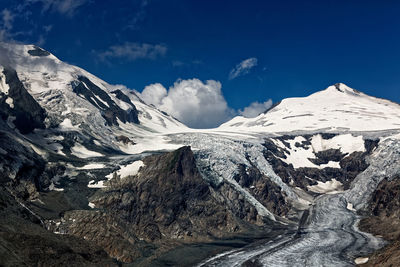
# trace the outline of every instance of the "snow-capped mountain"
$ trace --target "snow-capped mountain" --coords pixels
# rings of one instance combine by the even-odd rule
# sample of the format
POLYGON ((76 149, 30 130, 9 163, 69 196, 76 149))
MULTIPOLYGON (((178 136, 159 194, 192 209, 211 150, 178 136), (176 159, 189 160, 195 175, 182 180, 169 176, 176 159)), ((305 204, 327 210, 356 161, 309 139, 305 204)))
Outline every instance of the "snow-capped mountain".
MULTIPOLYGON (((0 43, 2 74, 2 90, 8 104, 14 101, 8 94, 8 89, 7 79, 12 79, 4 76, 3 72, 4 68, 16 71, 17 77, 26 90, 46 113, 46 117, 43 121, 47 129, 53 130, 56 140, 59 132, 74 132, 88 136, 93 141, 112 148, 128 152, 130 148, 129 144, 116 140, 115 136, 125 136, 135 142, 142 137, 187 128, 183 124, 172 117, 158 110, 152 106, 147 105, 132 91, 120 86, 114 86, 109 84, 80 68, 63 62, 50 53, 36 46, 0 43)), ((60 147, 55 139, 53 147, 60 147)), ((50 140, 51 136, 46 139, 50 140)), ((8 105, 12 108, 12 104, 8 105)))
POLYGON ((396 130, 400 129, 400 105, 387 100, 369 96, 359 91, 350 88, 344 84, 341 83, 330 86, 326 89, 315 93, 306 97, 284 99, 277 105, 266 112, 254 118, 250 119, 238 116, 218 127, 222 130, 231 131, 264 132, 264 133, 273 132, 312 131, 321 132, 369 131, 396 130))
MULTIPOLYGON (((111 85, 80 68, 63 62, 47 51, 36 46, 0 43, 0 168, 5 210, 0 208, 2 224, 13 225, 14 219, 39 235, 51 240, 56 239, 52 234, 63 234, 62 246, 83 248, 81 242, 91 241, 106 252, 104 262, 108 264, 107 255, 122 262, 157 266, 159 256, 182 245, 241 235, 259 238, 267 233, 270 239, 264 243, 217 256, 201 263, 207 266, 231 266, 249 262, 271 266, 290 266, 292 261, 299 265, 349 265, 359 255, 369 253, 383 245, 383 241, 356 228, 360 212, 367 212, 370 199, 383 182, 392 183, 400 174, 400 105, 364 94, 339 83, 306 97, 285 99, 269 110, 255 118, 236 117, 215 129, 190 129, 172 117, 145 103, 132 91, 122 86, 111 85), (52 232, 35 229, 38 223, 52 232)), ((208 250, 192 254, 192 265, 213 254, 208 250)), ((94 257, 82 259, 85 264, 93 264, 94 257)), ((179 261, 168 264, 182 265, 179 261)), ((11 257, 11 263, 19 260, 11 257)), ((95 253, 90 249, 84 253, 95 253)))

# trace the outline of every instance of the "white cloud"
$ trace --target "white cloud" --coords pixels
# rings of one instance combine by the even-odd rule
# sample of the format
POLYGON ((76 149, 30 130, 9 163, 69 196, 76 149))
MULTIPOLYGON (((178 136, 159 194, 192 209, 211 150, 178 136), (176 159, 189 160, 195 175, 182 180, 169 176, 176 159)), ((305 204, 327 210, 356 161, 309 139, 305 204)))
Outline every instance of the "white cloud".
POLYGON ((167 47, 162 44, 156 44, 156 45, 144 43, 137 43, 127 42, 121 45, 113 45, 106 51, 99 53, 98 56, 101 60, 106 60, 110 58, 120 58, 124 59, 133 60, 144 58, 154 59, 160 56, 164 56, 167 51, 167 47))
POLYGON ((238 110, 239 114, 247 118, 252 118, 257 116, 268 109, 272 106, 272 100, 270 99, 262 103, 258 102, 254 102, 249 105, 249 106, 244 108, 243 110, 238 110))
POLYGON ((194 128, 207 128, 216 127, 234 116, 234 111, 228 107, 225 99, 222 94, 221 87, 221 83, 213 80, 209 80, 204 83, 198 79, 190 79, 188 80, 178 80, 168 90, 160 84, 153 84, 145 87, 140 96, 143 100, 149 104, 153 104, 161 110, 166 112, 175 117, 187 125, 194 128))
POLYGON ((247 74, 250 70, 256 66, 257 66, 258 61, 256 57, 255 59, 253 56, 253 58, 249 58, 241 62, 234 67, 229 74, 229 80, 231 80, 243 75, 247 74))
POLYGON ((151 104, 157 107, 160 107, 164 98, 167 97, 168 93, 166 88, 161 84, 160 83, 156 83, 145 87, 140 96, 142 100, 148 104, 151 104))
POLYGON ((11 30, 12 28, 12 23, 14 19, 14 16, 9 9, 3 9, 1 13, 2 19, 2 26, 7 30, 11 30))
POLYGON ((0 41, 11 39, 11 35, 10 31, 12 30, 13 26, 12 24, 14 20, 15 15, 8 9, 6 8, 7 9, 3 9, 0 14, 1 18, 0 23, 0 41))
POLYGON ((25 0, 25 4, 23 8, 33 3, 42 3, 43 7, 42 8, 42 12, 51 11, 70 16, 74 15, 77 9, 90 1, 88 0, 25 0))

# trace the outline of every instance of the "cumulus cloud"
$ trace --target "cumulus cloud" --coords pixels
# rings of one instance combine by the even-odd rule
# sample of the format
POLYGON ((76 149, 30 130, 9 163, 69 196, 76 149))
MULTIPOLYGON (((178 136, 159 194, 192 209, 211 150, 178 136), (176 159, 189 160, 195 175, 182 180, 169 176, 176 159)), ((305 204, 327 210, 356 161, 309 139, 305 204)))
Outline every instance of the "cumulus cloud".
POLYGON ((270 99, 262 103, 258 102, 254 102, 249 105, 249 106, 244 108, 243 110, 239 110, 238 113, 243 116, 247 118, 252 118, 257 116, 268 109, 272 106, 272 100, 270 99))
POLYGON ((104 61, 108 59, 115 58, 120 58, 130 60, 134 60, 144 58, 154 59, 160 56, 164 56, 167 51, 167 47, 162 44, 157 44, 137 43, 127 42, 121 45, 113 45, 107 50, 98 54, 99 58, 104 61))
POLYGON ((13 26, 12 24, 14 20, 15 15, 8 9, 6 8, 7 9, 3 9, 0 14, 1 18, 0 25, 0 41, 8 39, 10 36, 10 31, 12 30, 13 26))
POLYGON ((157 107, 160 107, 163 103, 163 99, 167 97, 168 93, 166 88, 161 84, 160 83, 156 83, 145 87, 145 88, 140 95, 142 100, 148 104, 151 104, 157 107))
POLYGON ((153 84, 145 87, 140 96, 146 103, 154 105, 161 110, 166 112, 175 117, 187 125, 194 128, 209 128, 216 127, 234 116, 234 111, 228 107, 227 103, 222 94, 221 87, 221 82, 210 80, 203 82, 198 79, 190 79, 188 80, 178 80, 168 90, 160 84, 153 84))
POLYGON ((229 81, 238 77, 249 73, 251 69, 257 66, 258 61, 257 58, 253 57, 254 58, 249 58, 241 62, 234 67, 229 74, 229 81))
POLYGON ((29 5, 33 3, 42 3, 43 7, 42 8, 42 12, 51 11, 70 16, 74 15, 77 9, 90 1, 88 0, 25 0, 25 6, 29 5))

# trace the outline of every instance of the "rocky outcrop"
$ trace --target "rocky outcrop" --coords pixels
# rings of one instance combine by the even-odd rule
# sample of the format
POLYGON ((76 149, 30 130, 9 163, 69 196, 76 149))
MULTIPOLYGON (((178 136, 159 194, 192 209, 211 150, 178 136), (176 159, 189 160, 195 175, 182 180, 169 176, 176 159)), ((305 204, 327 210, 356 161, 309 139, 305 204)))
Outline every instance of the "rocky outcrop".
MULTIPOLYGON (((73 88, 73 92, 83 97, 94 106, 98 108, 101 112, 103 117, 106 121, 108 125, 118 125, 117 118, 124 123, 128 122, 139 123, 138 116, 138 112, 135 107, 130 101, 131 108, 127 110, 124 110, 119 107, 106 92, 101 89, 87 78, 83 76, 79 76, 77 81, 72 84, 73 88)), ((121 97, 121 94, 117 94, 117 95, 121 97)))
MULTIPOLYGON (((99 191, 89 199, 95 206, 95 210, 87 211, 74 211, 66 212, 61 220, 53 220, 48 223, 49 229, 89 240, 101 247, 111 256, 123 262, 131 262, 138 258, 151 255, 163 251, 171 249, 184 243, 209 241, 246 230, 246 223, 235 215, 226 205, 214 197, 214 192, 199 174, 196 166, 194 157, 190 147, 183 147, 173 152, 150 156, 143 159, 144 166, 139 169, 139 174, 123 178, 115 177, 107 183, 107 187, 99 191)), ((254 209, 254 216, 258 215, 254 209)))
POLYGON ((85 240, 89 240, 105 250, 109 256, 123 262, 131 262, 138 258, 146 256, 152 253, 157 247, 146 242, 138 239, 134 231, 130 225, 113 214, 98 210, 77 210, 66 212, 61 220, 51 220, 47 221, 47 227, 50 231, 70 236, 73 236, 85 240))
POLYGON ((36 128, 45 128, 44 121, 46 117, 46 112, 27 91, 19 79, 16 71, 8 68, 6 68, 3 72, 7 81, 5 81, 9 87, 8 94, 0 93, 0 117, 4 120, 10 119, 18 130, 23 134, 30 133, 36 128))
POLYGON ((115 137, 117 141, 122 143, 126 145, 131 144, 131 145, 135 145, 136 143, 132 141, 129 137, 122 135, 117 136, 115 137))
POLYGON ((240 230, 240 226, 228 210, 211 196, 209 186, 202 178, 198 172, 192 152, 189 147, 184 147, 173 152, 160 155, 149 156, 143 160, 145 167, 142 167, 138 175, 121 179, 111 180, 111 186, 102 191, 91 200, 98 206, 107 210, 115 212, 123 219, 132 224, 138 236, 148 241, 152 241, 167 238, 186 240, 193 240, 206 239, 240 230))
MULTIPOLYGON (((65 265, 66 261, 71 266, 95 266, 99 265, 110 266, 116 266, 115 262, 109 257, 103 249, 82 239, 71 236, 57 235, 45 229, 42 217, 30 208, 32 203, 40 196, 41 191, 48 187, 55 171, 54 168, 47 168, 46 161, 31 148, 26 140, 20 139, 6 131, 0 131, 0 231, 0 261, 2 266, 56 266, 65 265)), ((4 126, 0 121, 0 127, 4 126)))
POLYGON ((34 49, 28 50, 28 52, 31 56, 42 57, 49 56, 50 54, 49 52, 39 47, 35 46, 34 45, 34 49))
MULTIPOLYGON (((287 136, 277 138, 286 146, 286 148, 282 148, 275 145, 273 141, 269 139, 265 139, 264 146, 267 148, 264 154, 264 156, 271 165, 276 173, 285 183, 294 185, 308 191, 307 186, 316 185, 317 181, 326 182, 334 179, 342 183, 345 190, 348 188, 352 180, 360 173, 366 169, 368 165, 365 159, 378 144, 378 140, 365 140, 366 152, 354 152, 349 155, 341 152, 340 149, 330 149, 315 153, 315 158, 309 158, 308 160, 317 165, 327 164, 330 161, 339 162, 340 168, 325 167, 321 169, 317 168, 302 167, 298 168, 294 168, 292 164, 288 164, 281 159, 287 158, 285 154, 290 153, 287 149, 291 149, 290 144, 284 140, 293 139, 295 137, 287 136)), ((307 139, 301 143, 295 143, 295 147, 302 147, 309 150, 311 136, 303 136, 307 139)), ((321 134, 322 138, 329 139, 335 136, 334 134, 321 134)))
MULTIPOLYGON (((246 170, 246 168, 244 165, 240 165, 238 174, 234 178, 242 187, 247 188, 252 195, 270 211, 277 215, 282 216, 286 215, 290 208, 290 204, 285 201, 285 197, 284 193, 279 186, 272 182, 269 178, 264 175, 255 167, 251 167, 246 170)), ((245 212, 250 214, 254 214, 254 210, 250 208, 249 212, 245 212)))
POLYGON ((68 235, 57 235, 45 229, 38 217, 21 203, 5 188, 1 186, 0 191, 0 261, 2 266, 65 266, 68 262, 68 266, 117 266, 117 263, 109 257, 103 249, 90 242, 68 235))
POLYGON ((44 185, 40 178, 45 168, 46 162, 30 148, 23 145, 14 137, 10 136, 7 132, 0 131, 0 182, 2 186, 12 188, 13 192, 20 198, 25 200, 35 198, 39 189, 44 185))
POLYGON ((363 231, 372 233, 372 234, 381 236, 386 240, 390 242, 388 245, 369 256, 369 261, 362 266, 397 266, 400 261, 400 177, 397 177, 390 181, 386 179, 381 182, 371 198, 370 203, 366 212, 368 216, 360 221, 359 228, 363 231))

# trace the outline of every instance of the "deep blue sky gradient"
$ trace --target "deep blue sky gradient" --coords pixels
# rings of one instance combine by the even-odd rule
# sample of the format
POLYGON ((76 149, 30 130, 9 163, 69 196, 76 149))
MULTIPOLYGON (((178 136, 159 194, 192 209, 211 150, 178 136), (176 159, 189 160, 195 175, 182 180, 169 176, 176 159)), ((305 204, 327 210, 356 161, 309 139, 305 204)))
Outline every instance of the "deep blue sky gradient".
POLYGON ((61 14, 52 10, 43 11, 42 2, 29 5, 29 9, 18 13, 15 0, 0 0, 0 10, 6 8, 15 13, 12 31, 14 40, 26 43, 37 43, 41 34, 44 38, 43 47, 53 53, 62 60, 80 66, 112 84, 123 84, 140 91, 148 84, 159 82, 168 88, 178 79, 198 78, 202 80, 214 79, 221 82, 224 95, 229 105, 235 109, 242 108, 255 101, 264 101, 270 98, 275 102, 287 97, 304 96, 338 82, 343 82, 352 87, 368 94, 400 102, 400 1, 266 1, 152 0, 142 9, 142 1, 89 1, 70 14, 61 14), (153 59, 139 59, 132 61, 120 59, 109 59, 106 63, 96 56, 110 47, 125 42, 164 44, 168 49, 164 56, 153 59), (256 57, 259 63, 250 73, 232 80, 228 79, 229 72, 236 64, 249 57, 256 57), (46 25, 52 25, 52 29, 46 34, 42 28, 46 25), (173 66, 176 61, 184 63, 180 66, 173 66), (128 27, 136 18, 136 23, 128 27))

